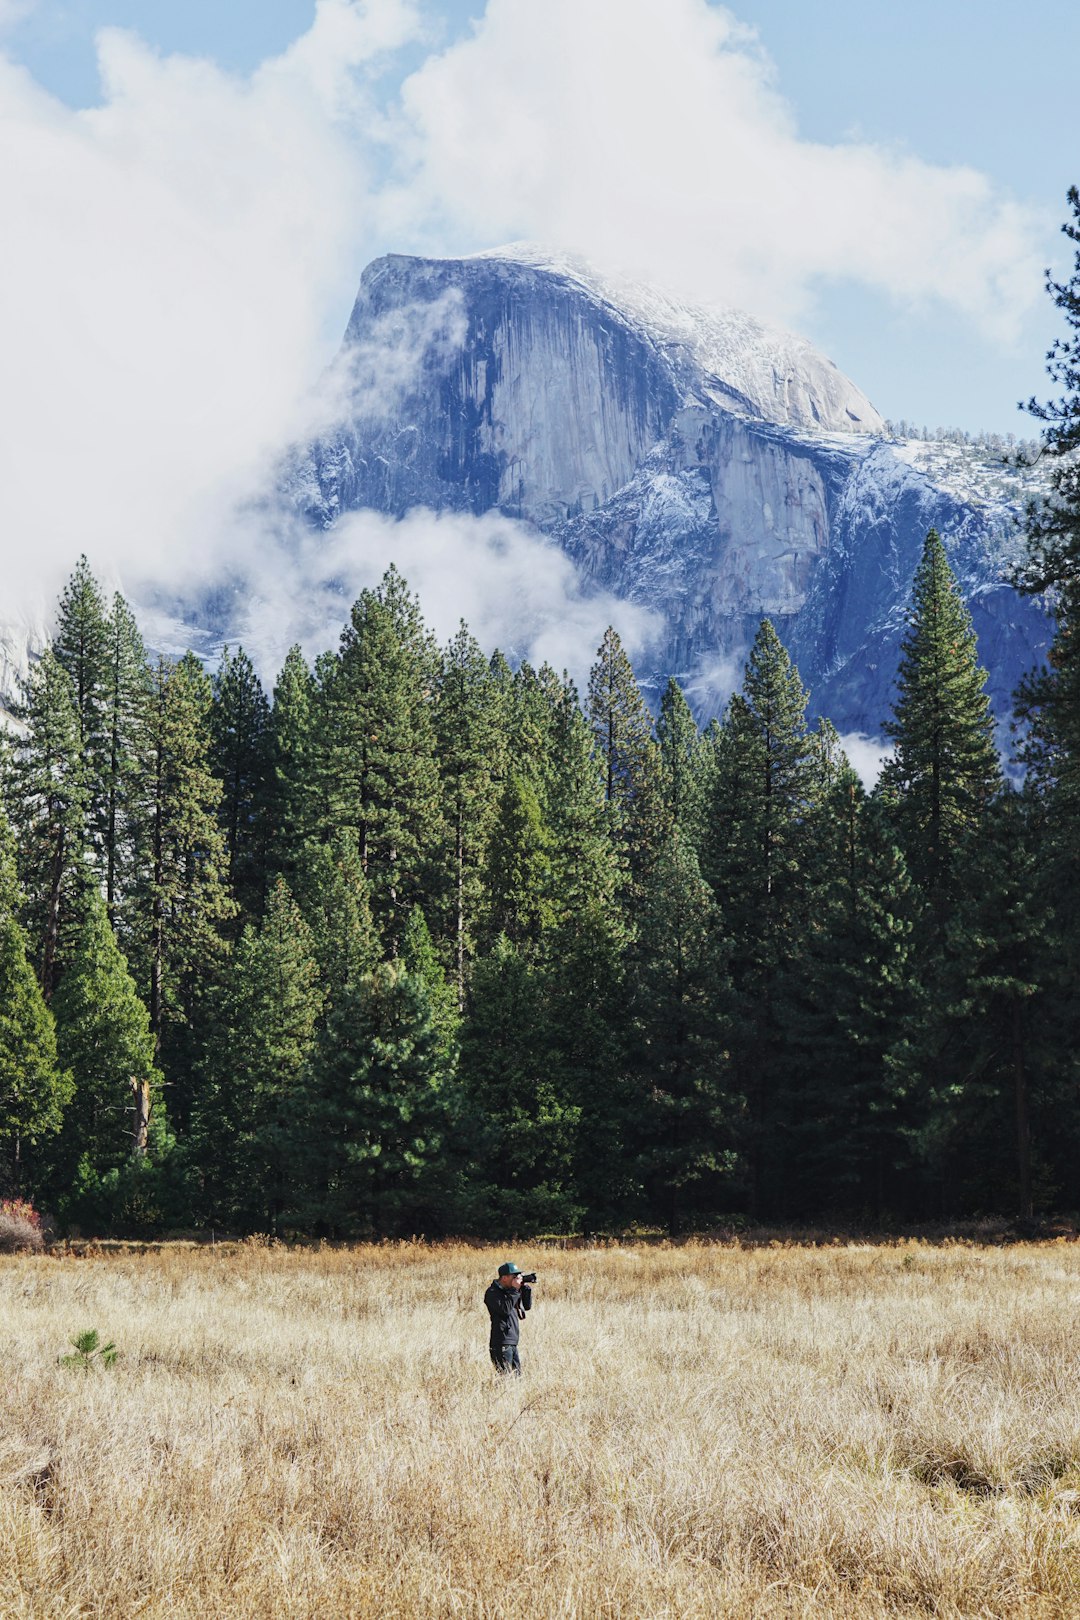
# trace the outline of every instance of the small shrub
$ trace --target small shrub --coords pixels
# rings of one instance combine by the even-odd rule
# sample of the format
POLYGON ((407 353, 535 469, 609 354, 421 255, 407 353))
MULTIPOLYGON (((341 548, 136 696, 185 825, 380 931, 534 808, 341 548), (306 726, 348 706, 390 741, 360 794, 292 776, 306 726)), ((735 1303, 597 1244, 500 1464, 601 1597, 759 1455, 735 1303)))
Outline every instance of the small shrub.
POLYGON ((12 1216, 27 1222, 40 1232, 44 1229, 42 1217, 30 1201, 20 1198, 0 1199, 0 1214, 12 1216))
POLYGON ((0 1254, 37 1253, 42 1251, 44 1244, 43 1236, 39 1226, 22 1214, 8 1213, 6 1208, 0 1207, 0 1254))
POLYGON ((60 1364, 66 1367, 79 1369, 87 1373, 95 1366, 112 1367, 120 1355, 113 1342, 102 1343, 97 1329, 89 1329, 73 1337, 70 1341, 73 1347, 73 1353, 60 1357, 60 1364))

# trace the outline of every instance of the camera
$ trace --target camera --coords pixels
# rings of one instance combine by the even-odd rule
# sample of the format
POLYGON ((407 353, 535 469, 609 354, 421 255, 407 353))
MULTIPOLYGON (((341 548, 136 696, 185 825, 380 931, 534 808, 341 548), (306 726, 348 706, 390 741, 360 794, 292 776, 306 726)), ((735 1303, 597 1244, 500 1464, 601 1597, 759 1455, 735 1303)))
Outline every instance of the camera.
POLYGON ((530 1285, 536 1283, 537 1279, 537 1273, 529 1273, 527 1274, 521 1274, 521 1280, 523 1285, 530 1285))

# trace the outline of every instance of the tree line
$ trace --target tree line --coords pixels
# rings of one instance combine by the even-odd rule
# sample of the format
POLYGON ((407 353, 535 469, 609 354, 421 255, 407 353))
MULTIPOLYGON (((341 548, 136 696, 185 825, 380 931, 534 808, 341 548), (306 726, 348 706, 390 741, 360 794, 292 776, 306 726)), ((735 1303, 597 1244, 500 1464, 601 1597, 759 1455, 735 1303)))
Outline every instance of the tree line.
MULTIPOLYGON (((1063 398, 1034 408, 1054 457, 1054 497, 1033 520, 1023 588, 1048 594, 1057 620, 1050 660, 1017 694, 1019 788, 1003 778, 972 626, 938 534, 929 533, 915 580, 888 735, 894 748, 872 793, 864 790, 829 722, 807 724, 807 694, 771 622, 761 623, 739 692, 702 732, 674 679, 651 717, 615 630, 607 630, 582 698, 565 675, 485 654, 465 627, 440 648, 396 570, 355 602, 336 648, 309 665, 294 646, 269 696, 243 649, 227 649, 213 678, 195 657, 149 660, 127 602, 106 599, 83 558, 58 602, 55 639, 31 670, 3 760, 0 835, 0 1192, 35 1197, 70 1228, 139 1231, 192 1226, 347 1236, 704 1227, 726 1219, 891 1219, 1080 1207, 1080 1072, 1076 1024, 1080 873, 1080 487, 1080 340, 1066 339, 1049 356, 1063 398)), ((1080 254, 1073 281, 1051 288, 1073 334, 1080 326, 1080 254)))

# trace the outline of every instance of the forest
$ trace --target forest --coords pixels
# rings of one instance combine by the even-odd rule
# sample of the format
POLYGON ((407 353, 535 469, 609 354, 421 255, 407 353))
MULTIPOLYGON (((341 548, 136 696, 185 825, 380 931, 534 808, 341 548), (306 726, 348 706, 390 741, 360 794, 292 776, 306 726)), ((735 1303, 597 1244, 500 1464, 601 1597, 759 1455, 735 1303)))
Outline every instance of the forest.
MULTIPOLYGON (((913 1221, 1006 1211, 1021 1219, 1080 1208, 1079 912, 1080 618, 1080 344, 1071 336, 1050 351, 1058 401, 1032 405, 1053 463, 1051 501, 1028 517, 1028 558, 1018 585, 1048 601, 1056 627, 1049 660, 1018 691, 1011 759, 1002 767, 972 627, 940 537, 931 530, 915 577, 892 714, 882 722, 894 752, 867 793, 828 723, 807 725, 807 694, 772 623, 761 623, 739 691, 702 731, 674 679, 651 716, 615 630, 607 631, 583 694, 551 668, 514 667, 461 630, 440 648, 396 569, 354 603, 336 649, 309 665, 294 646, 268 695, 244 650, 226 648, 213 676, 194 657, 149 659, 124 597, 107 600, 84 557, 61 593, 52 644, 32 666, 3 753, 0 840, 0 1195, 45 1208, 62 1230, 143 1234, 184 1229, 358 1237, 706 1230, 737 1221, 913 1221)), ((1080 324, 1080 254, 1073 280, 1050 289, 1073 335, 1080 324)))

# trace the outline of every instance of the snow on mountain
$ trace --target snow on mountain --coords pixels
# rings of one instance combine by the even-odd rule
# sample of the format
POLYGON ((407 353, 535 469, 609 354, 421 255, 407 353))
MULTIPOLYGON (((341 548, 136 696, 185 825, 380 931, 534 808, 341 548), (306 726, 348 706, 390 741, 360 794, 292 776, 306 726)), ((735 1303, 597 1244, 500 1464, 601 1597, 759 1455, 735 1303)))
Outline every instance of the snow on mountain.
POLYGON ((778 424, 837 432, 884 433, 885 421, 863 393, 806 339, 765 323, 741 310, 685 304, 654 285, 603 274, 578 257, 552 253, 535 244, 519 242, 478 254, 474 258, 527 266, 577 289, 609 316, 628 321, 663 353, 688 384, 687 404, 699 392, 723 408, 755 415, 778 424))

